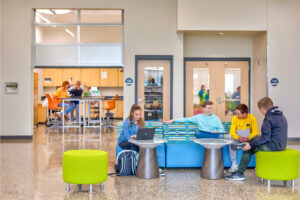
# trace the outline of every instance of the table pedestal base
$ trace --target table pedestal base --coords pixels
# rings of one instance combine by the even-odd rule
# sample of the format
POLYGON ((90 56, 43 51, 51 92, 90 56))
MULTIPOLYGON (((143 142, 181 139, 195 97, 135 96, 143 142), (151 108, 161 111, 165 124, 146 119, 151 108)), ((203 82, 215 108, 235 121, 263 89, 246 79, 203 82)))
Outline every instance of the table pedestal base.
POLYGON ((147 179, 159 178, 158 160, 157 159, 156 148, 148 148, 150 147, 145 148, 139 147, 139 157, 137 169, 137 177, 147 179))
POLYGON ((214 179, 212 180, 218 179, 222 179, 225 177, 224 172, 224 168, 223 163, 221 147, 217 149, 205 149, 203 164, 201 171, 201 178, 210 179, 214 179))

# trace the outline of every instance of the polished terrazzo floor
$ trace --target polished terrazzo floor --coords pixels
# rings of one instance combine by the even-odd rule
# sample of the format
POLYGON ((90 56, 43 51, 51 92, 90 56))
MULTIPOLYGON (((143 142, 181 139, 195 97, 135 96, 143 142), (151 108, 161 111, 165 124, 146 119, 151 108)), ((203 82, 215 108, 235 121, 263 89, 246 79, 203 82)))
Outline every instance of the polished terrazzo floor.
MULTIPOLYGON (((284 187, 282 182, 272 181, 272 186, 269 192, 266 185, 261 185, 259 180, 255 175, 255 169, 248 169, 245 174, 246 178, 246 182, 230 182, 223 180, 205 180, 200 178, 200 169, 165 169, 166 176, 157 179, 149 180, 145 180, 134 177, 123 177, 109 176, 102 191, 101 192, 98 185, 93 185, 94 193, 88 194, 88 185, 83 186, 83 191, 79 193, 76 185, 71 185, 71 191, 67 194, 65 190, 65 184, 62 179, 62 152, 71 149, 87 148, 92 149, 100 149, 108 152, 109 156, 108 172, 113 172, 115 157, 116 133, 104 133, 99 137, 91 131, 88 138, 95 140, 85 141, 65 141, 78 139, 78 135, 61 137, 55 131, 45 134, 45 126, 39 126, 35 131, 33 140, 1 140, 1 177, 0 181, 1 186, 0 195, 1 200, 34 199, 40 200, 49 199, 136 199, 225 199, 229 200, 232 199, 291 199, 300 200, 300 179, 296 179, 296 185, 293 191, 291 186, 284 187)), ((289 147, 300 150, 300 142, 289 143, 289 147)), ((74 132, 72 129, 68 132, 74 132)))

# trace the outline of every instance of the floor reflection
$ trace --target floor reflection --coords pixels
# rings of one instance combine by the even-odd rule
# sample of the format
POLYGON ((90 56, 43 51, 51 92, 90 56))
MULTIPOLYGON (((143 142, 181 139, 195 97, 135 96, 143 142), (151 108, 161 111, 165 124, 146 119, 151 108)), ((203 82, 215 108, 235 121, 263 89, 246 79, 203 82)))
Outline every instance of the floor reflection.
MULTIPOLYGON (((1 140, 1 199, 64 199, 182 199, 272 199, 300 199, 300 179, 296 179, 296 186, 294 192, 290 186, 284 187, 282 182, 277 181, 272 181, 272 186, 269 194, 266 185, 261 185, 259 180, 255 175, 255 169, 250 169, 246 171, 246 182, 230 182, 223 180, 206 180, 200 178, 200 169, 165 169, 166 176, 157 179, 149 180, 138 179, 134 176, 124 177, 118 177, 114 175, 109 176, 102 191, 100 191, 99 185, 93 185, 93 194, 88 193, 88 185, 84 185, 81 192, 78 191, 77 185, 71 185, 71 190, 68 195, 65 191, 65 184, 62 179, 62 156, 64 151, 75 149, 98 149, 107 151, 109 156, 108 165, 108 172, 114 172, 116 137, 116 132, 105 133, 99 134, 98 130, 89 130, 84 138, 75 130, 68 130, 64 136, 54 131, 45 134, 45 126, 40 126, 35 130, 34 139, 31 141, 22 140, 14 141, 1 140)), ((300 142, 289 142, 289 147, 300 150, 300 142)))

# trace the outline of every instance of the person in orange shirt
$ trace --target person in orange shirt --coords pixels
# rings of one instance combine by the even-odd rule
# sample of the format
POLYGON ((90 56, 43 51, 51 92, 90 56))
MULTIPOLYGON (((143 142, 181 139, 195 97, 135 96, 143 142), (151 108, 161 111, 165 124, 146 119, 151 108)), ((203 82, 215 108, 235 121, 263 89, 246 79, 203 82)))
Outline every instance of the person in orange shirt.
MULTIPOLYGON (((58 102, 58 107, 62 107, 63 106, 62 99, 68 97, 68 89, 70 85, 68 81, 64 81, 61 88, 57 89, 57 90, 54 94, 54 98, 57 99, 58 99, 59 103, 58 102)), ((75 105, 74 102, 67 101, 64 105, 65 107, 61 113, 59 115, 58 113, 59 120, 60 118, 61 120, 63 113, 65 118, 67 121, 69 117, 68 116, 69 113, 74 110, 75 105)))

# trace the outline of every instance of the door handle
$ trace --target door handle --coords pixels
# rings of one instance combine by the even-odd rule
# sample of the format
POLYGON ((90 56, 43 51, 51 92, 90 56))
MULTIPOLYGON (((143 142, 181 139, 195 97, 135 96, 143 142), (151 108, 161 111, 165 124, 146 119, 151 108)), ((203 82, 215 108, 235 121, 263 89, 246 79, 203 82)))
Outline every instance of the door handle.
POLYGON ((143 101, 140 97, 138 100, 138 103, 144 102, 143 101))
POLYGON ((219 104, 223 103, 222 102, 222 101, 221 97, 218 98, 219 104))

